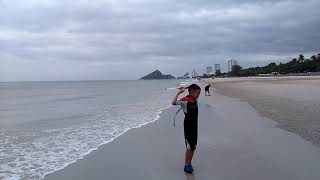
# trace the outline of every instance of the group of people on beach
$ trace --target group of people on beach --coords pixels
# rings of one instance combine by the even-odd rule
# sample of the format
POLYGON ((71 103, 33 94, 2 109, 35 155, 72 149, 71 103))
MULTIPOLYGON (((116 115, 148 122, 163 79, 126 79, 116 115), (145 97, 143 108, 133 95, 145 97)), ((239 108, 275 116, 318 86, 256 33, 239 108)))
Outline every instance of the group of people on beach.
MULTIPOLYGON (((184 122, 184 133, 186 149, 184 170, 187 174, 188 173, 192 174, 194 170, 192 165, 191 162, 193 158, 194 152, 196 148, 197 144, 198 130, 198 108, 197 99, 199 98, 201 91, 201 87, 196 84, 191 84, 190 86, 184 87, 179 87, 177 93, 174 97, 172 101, 172 105, 180 105, 185 115, 184 122), (183 93, 187 88, 189 94, 186 96, 178 100, 179 95, 183 93)), ((205 96, 210 96, 210 84, 209 84, 205 86, 205 96)))

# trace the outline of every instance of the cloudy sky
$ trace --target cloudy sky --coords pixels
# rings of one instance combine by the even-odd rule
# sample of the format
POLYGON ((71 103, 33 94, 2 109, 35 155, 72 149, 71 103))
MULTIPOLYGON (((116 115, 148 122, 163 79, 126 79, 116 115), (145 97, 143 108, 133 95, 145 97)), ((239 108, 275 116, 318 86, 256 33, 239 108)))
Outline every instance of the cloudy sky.
POLYGON ((195 68, 199 73, 203 73, 206 66, 220 63, 224 72, 227 68, 227 60, 232 58, 238 60, 243 67, 262 65, 272 62, 287 61, 301 53, 308 57, 313 54, 320 53, 320 0, 188 0, 43 0, 0 0, 0 81, 51 80, 127 79, 136 79, 156 69, 175 76, 180 75, 195 68))

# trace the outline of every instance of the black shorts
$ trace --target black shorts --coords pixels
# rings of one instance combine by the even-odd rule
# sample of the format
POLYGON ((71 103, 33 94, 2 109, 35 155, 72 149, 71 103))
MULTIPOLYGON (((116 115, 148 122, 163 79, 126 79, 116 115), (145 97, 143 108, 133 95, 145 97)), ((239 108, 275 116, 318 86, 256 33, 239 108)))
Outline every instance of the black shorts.
POLYGON ((197 138, 198 134, 197 129, 198 131, 197 125, 192 124, 190 123, 184 122, 184 132, 186 148, 189 150, 195 151, 194 150, 196 149, 197 143, 197 138))

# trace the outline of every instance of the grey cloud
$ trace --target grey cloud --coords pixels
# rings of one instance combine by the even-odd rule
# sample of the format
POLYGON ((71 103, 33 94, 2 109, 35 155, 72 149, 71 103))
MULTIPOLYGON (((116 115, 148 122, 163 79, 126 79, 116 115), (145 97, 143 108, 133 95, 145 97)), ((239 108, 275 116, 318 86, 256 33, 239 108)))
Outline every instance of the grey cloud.
MULTIPOLYGON (((316 0, 308 0, 303 2, 295 0, 271 1, 235 0, 219 0, 215 1, 203 0, 184 1, 180 0, 150 1, 143 0, 127 1, 104 1, 100 0, 92 1, 49 1, 5 0, 0 2, 0 63, 6 64, 6 69, 13 66, 9 59, 15 59, 14 63, 18 63, 23 59, 42 62, 41 68, 49 68, 53 60, 65 65, 65 71, 74 71, 68 62, 78 62, 81 66, 84 73, 80 76, 78 71, 73 76, 97 78, 103 72, 102 67, 108 72, 117 72, 113 69, 118 67, 118 72, 124 74, 123 78, 138 78, 141 73, 146 73, 156 68, 175 74, 179 72, 189 71, 193 67, 203 70, 206 65, 211 65, 215 63, 225 63, 228 58, 236 58, 245 66, 252 66, 263 63, 282 60, 294 54, 315 52, 319 51, 318 43, 320 38, 318 31, 320 28, 319 13, 318 9, 320 2, 316 0), (128 72, 129 68, 139 64, 144 64, 142 72, 128 72), (96 66, 95 64, 105 64, 105 66, 96 66)), ((0 75, 11 76, 13 80, 15 75, 8 73, 14 71, 4 70, 0 75)), ((24 72, 23 67, 14 70, 24 72)), ((34 71, 34 77, 40 74, 34 71)))

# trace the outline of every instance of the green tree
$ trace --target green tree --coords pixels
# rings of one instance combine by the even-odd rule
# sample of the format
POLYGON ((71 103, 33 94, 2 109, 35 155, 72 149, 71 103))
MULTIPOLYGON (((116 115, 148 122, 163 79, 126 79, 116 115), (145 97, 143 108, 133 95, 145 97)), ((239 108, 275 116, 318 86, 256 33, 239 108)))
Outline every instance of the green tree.
POLYGON ((277 71, 277 67, 276 63, 273 62, 273 63, 268 64, 267 66, 263 68, 263 73, 268 74, 269 73, 276 72, 277 71))
POLYGON ((298 60, 299 62, 303 62, 305 59, 303 54, 300 54, 298 58, 298 60))
POLYGON ((242 69, 243 68, 239 65, 233 65, 232 68, 231 75, 234 76, 240 76, 240 72, 242 69))
POLYGON ((303 55, 304 54, 300 54, 298 58, 295 58, 290 61, 286 63, 281 63, 277 64, 273 62, 265 66, 261 67, 251 67, 246 69, 242 69, 241 67, 237 66, 232 68, 232 71, 227 74, 230 76, 256 76, 260 74, 268 74, 274 72, 278 72, 281 74, 296 73, 315 72, 319 72, 320 70, 320 52, 319 54, 311 56, 310 59, 305 59, 303 55))

